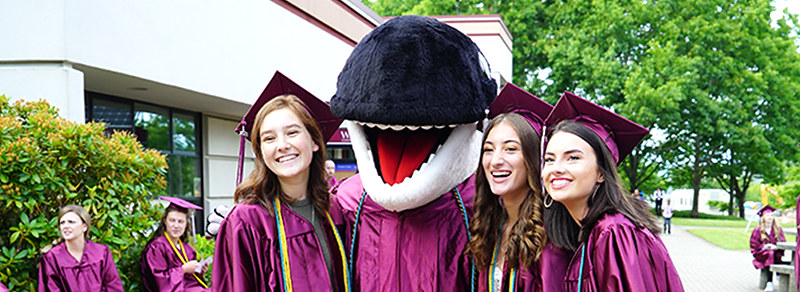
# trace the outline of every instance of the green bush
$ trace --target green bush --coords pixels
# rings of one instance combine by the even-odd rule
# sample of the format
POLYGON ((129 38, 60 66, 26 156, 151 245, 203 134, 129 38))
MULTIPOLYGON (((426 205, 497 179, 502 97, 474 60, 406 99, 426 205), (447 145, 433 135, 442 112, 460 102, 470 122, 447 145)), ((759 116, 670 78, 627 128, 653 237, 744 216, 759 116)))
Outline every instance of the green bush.
MULTIPOLYGON (((197 260, 199 261, 208 257, 214 255, 215 244, 215 240, 213 238, 207 238, 199 234, 194 235, 196 239, 196 243, 193 244, 193 248, 197 251, 197 260)), ((211 286, 211 274, 213 267, 213 263, 212 263, 207 273, 203 274, 205 283, 211 286)))
POLYGON ((156 222, 159 206, 152 206, 150 198, 166 193, 166 158, 157 151, 144 149, 131 134, 116 133, 109 137, 103 135, 104 125, 100 123, 79 124, 60 118, 56 109, 45 102, 10 102, 4 95, 0 97, 0 196, 0 207, 3 211, 0 221, 0 279, 12 291, 35 291, 38 280, 37 270, 42 248, 59 238, 56 215, 60 207, 69 204, 80 204, 92 215, 93 221, 89 239, 110 247, 126 290, 138 290, 141 280, 139 264, 141 250, 147 242, 147 234, 156 222))
POLYGON ((720 201, 708 201, 708 203, 707 203, 709 207, 714 208, 721 211, 727 211, 729 207, 729 203, 728 202, 720 201))

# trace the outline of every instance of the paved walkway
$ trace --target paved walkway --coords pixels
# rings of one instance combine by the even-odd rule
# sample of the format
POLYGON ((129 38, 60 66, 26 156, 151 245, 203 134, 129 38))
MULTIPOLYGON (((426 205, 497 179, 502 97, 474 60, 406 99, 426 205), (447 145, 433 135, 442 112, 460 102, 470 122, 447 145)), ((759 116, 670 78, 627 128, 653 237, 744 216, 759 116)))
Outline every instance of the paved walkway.
MULTIPOLYGON (((661 234, 662 240, 667 248, 680 276, 686 291, 696 291, 759 292, 758 285, 760 274, 752 265, 752 257, 749 250, 740 250, 734 251, 726 250, 690 233, 685 229, 694 227, 687 227, 677 226, 672 224, 672 234, 661 234)), ((744 232, 742 236, 750 236, 744 232)))

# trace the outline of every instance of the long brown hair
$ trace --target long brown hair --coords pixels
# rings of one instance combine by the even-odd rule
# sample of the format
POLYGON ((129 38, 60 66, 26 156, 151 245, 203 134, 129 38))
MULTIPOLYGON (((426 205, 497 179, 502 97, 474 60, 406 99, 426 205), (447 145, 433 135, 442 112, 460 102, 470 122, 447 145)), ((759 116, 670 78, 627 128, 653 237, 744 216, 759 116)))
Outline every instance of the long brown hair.
POLYGON ((234 198, 235 203, 259 204, 271 214, 273 210, 272 202, 276 195, 283 202, 291 204, 295 201, 282 190, 278 176, 266 166, 261 150, 261 128, 265 117, 276 110, 288 109, 300 119, 309 133, 313 142, 320 148, 313 155, 310 165, 309 178, 307 189, 309 197, 317 212, 320 216, 327 213, 330 202, 324 165, 325 161, 325 143, 321 132, 316 122, 306 110, 306 105, 297 97, 293 95, 280 95, 267 102, 257 113, 251 133, 251 145, 256 157, 254 162, 255 168, 246 179, 235 189, 234 198))
POLYGON ((597 192, 587 200, 589 210, 579 226, 575 222, 564 205, 554 200, 552 205, 544 211, 546 228, 548 237, 556 246, 574 251, 578 248, 580 242, 585 242, 597 222, 606 214, 621 213, 639 228, 646 228, 656 235, 661 232, 654 215, 649 212, 649 208, 644 201, 629 195, 621 185, 614 159, 605 143, 597 134, 585 126, 573 121, 566 120, 559 123, 547 133, 548 139, 558 132, 564 132, 574 134, 588 143, 595 152, 598 169, 605 180, 597 186, 597 192))
MULTIPOLYGON (((768 235, 768 234, 764 220, 765 216, 762 216, 760 220, 759 226, 760 228, 760 235, 761 242, 766 242, 768 235)), ((777 240, 782 233, 783 235, 783 231, 779 224, 777 219, 773 217, 772 229, 772 233, 774 234, 777 240)))
MULTIPOLYGON (((512 113, 499 115, 491 120, 483 136, 482 143, 486 141, 488 135, 494 127, 502 123, 507 123, 513 128, 519 137, 526 168, 529 191, 519 208, 519 218, 513 227, 508 241, 504 243, 506 252, 505 256, 510 267, 515 268, 522 266, 529 269, 533 262, 539 259, 546 241, 546 234, 543 228, 542 213, 542 197, 540 183, 540 138, 531 125, 523 118, 517 114, 512 113)), ((490 263, 495 243, 502 232, 498 228, 501 222, 506 215, 506 210, 500 203, 498 198, 491 190, 481 163, 478 167, 476 177, 476 192, 474 208, 475 212, 470 225, 470 230, 472 237, 466 248, 466 252, 471 255, 478 269, 486 269, 490 263)))
POLYGON ((193 225, 190 218, 189 213, 181 210, 177 209, 170 204, 165 210, 158 226, 156 230, 152 235, 148 242, 148 244, 164 234, 166 230, 166 223, 168 214, 172 212, 179 212, 185 216, 186 224, 186 228, 179 238, 183 243, 189 243, 189 236, 193 233, 192 231, 193 225))

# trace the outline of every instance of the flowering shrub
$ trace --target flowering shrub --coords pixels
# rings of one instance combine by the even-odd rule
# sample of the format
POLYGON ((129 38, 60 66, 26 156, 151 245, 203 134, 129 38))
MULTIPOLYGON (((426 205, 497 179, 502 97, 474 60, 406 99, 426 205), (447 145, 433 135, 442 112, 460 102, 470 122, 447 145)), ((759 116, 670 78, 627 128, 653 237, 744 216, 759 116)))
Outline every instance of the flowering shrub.
POLYGON ((60 207, 69 204, 80 204, 92 215, 93 221, 89 239, 109 246, 126 290, 138 290, 141 280, 139 264, 141 251, 147 241, 147 235, 155 224, 161 207, 152 205, 150 198, 166 193, 166 164, 164 156, 157 151, 144 149, 132 135, 118 132, 109 137, 103 135, 103 123, 78 124, 59 117, 56 109, 43 101, 10 103, 8 97, 0 96, 0 209, 4 213, 0 217, 0 280, 12 291, 35 291, 38 280, 38 265, 42 250, 59 238, 56 219, 60 207))

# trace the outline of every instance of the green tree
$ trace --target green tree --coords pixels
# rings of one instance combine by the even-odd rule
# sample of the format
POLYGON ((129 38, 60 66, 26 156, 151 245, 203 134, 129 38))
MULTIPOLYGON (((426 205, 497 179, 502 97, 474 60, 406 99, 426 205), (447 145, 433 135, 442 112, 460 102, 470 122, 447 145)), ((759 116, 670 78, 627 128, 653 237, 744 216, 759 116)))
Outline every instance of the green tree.
POLYGON ((769 23, 772 9, 768 0, 726 1, 643 1, 639 0, 605 1, 568 0, 560 1, 377 1, 365 2, 381 15, 424 14, 500 14, 514 38, 514 82, 551 103, 565 90, 569 90, 607 107, 655 132, 660 136, 641 143, 620 166, 620 171, 630 188, 640 188, 657 173, 667 167, 675 184, 690 184, 694 189, 693 215, 697 216, 697 197, 704 182, 713 177, 737 199, 741 210, 744 192, 755 175, 780 182, 780 161, 796 158, 796 126, 800 109, 798 105, 800 64, 795 43, 798 24, 797 17, 784 11, 784 17, 773 26, 769 23))
POLYGON ((8 285, 11 291, 35 291, 37 282, 37 268, 42 250, 59 238, 56 216, 60 207, 69 204, 82 205, 94 217, 89 239, 109 246, 126 290, 136 290, 141 281, 139 264, 141 251, 147 240, 146 236, 156 222, 158 208, 151 204, 152 196, 165 194, 166 184, 165 178, 166 166, 164 156, 154 150, 145 150, 131 134, 118 132, 107 138, 103 133, 104 125, 100 123, 79 124, 60 118, 56 109, 44 102, 11 102, 4 96, 0 96, 0 166, 0 203, 5 215, 0 217, 0 281, 8 285))

